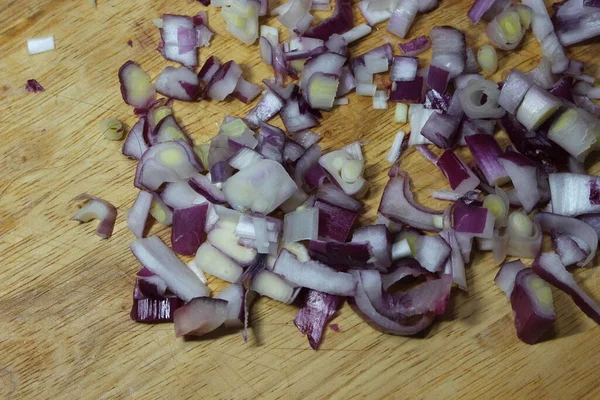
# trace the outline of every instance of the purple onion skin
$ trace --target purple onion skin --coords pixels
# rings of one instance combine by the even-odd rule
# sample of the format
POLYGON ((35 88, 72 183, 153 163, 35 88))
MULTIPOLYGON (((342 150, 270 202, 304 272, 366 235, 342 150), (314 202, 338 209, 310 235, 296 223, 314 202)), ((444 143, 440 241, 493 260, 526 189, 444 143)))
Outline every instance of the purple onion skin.
POLYGON ((319 237, 323 239, 327 239, 345 242, 349 234, 353 224, 356 219, 358 214, 355 212, 331 205, 318 200, 315 203, 315 207, 319 208, 319 237))
POLYGON ((176 209, 173 213, 173 221, 171 239, 173 251, 179 254, 186 255, 194 255, 205 239, 205 232, 204 232, 208 207, 208 202, 183 209, 176 209))
POLYGON ((515 285, 510 297, 511 305, 515 315, 514 321, 519 339, 528 344, 535 344, 551 329, 556 318, 554 311, 550 313, 545 313, 541 310, 535 300, 536 297, 535 290, 531 285, 534 279, 539 279, 531 269, 524 269, 518 273, 515 281, 515 285))
POLYGON ((174 296, 161 296, 151 289, 151 285, 145 285, 142 280, 136 279, 133 295, 133 303, 130 315, 131 319, 137 322, 144 323, 158 323, 173 322, 173 312, 184 304, 182 300, 174 296))
POLYGON ((302 300, 302 305, 298 312, 294 321, 294 325, 299 329, 301 333, 307 335, 308 340, 311 347, 316 351, 321 341, 323 332, 326 326, 340 307, 343 302, 343 297, 328 294, 313 290, 307 290, 302 300))

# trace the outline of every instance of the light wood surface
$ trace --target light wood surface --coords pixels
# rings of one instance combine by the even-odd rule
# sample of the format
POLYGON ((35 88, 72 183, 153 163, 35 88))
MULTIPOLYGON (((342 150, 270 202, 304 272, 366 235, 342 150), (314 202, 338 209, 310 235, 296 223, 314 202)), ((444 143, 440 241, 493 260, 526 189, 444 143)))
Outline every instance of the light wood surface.
MULTIPOLYGON (((568 297, 554 290, 558 316, 554 339, 531 347, 517 340, 509 303, 492 282, 497 270, 486 255, 476 253, 468 271, 469 293, 453 293, 453 311, 421 338, 392 337, 373 330, 345 305, 335 320, 342 332, 327 331, 321 349, 315 353, 293 325, 295 307, 260 298, 253 312, 250 342, 244 343, 239 334, 188 341, 175 338, 172 324, 146 325, 133 323, 129 317, 134 272, 140 267, 127 248, 133 236, 126 228, 125 214, 135 198, 133 183, 135 163, 121 156, 121 142, 108 142, 99 134, 98 119, 116 117, 130 126, 136 121, 129 106, 123 104, 118 87, 117 69, 128 59, 137 60, 154 78, 167 63, 155 50, 160 35, 151 20, 165 13, 193 14, 206 8, 193 1, 98 0, 97 10, 83 0, 0 0, 0 399, 138 399, 363 398, 557 398, 600 398, 598 383, 600 376, 600 329, 577 309, 568 297), (96 223, 80 224, 68 220, 77 208, 72 199, 84 191, 114 203, 119 211, 114 237, 105 241, 94 235, 96 223), (34 56, 27 55, 26 39, 54 34, 57 50, 34 56), (35 77, 47 90, 42 93, 25 93, 25 81, 35 77)), ((324 136, 323 146, 326 151, 362 139, 368 165, 366 174, 371 186, 362 223, 373 222, 389 165, 384 159, 398 129, 393 110, 373 111, 371 99, 351 94, 349 106, 338 107, 314 130, 324 136)), ((248 80, 258 83, 273 72, 259 61, 258 46, 247 46, 229 36, 216 9, 209 8, 209 24, 216 34, 209 48, 200 49, 201 64, 211 54, 240 63, 248 80)), ((243 115, 251 107, 235 101, 174 104, 177 118, 199 144, 217 133, 217 126, 226 114, 243 115)), ((476 49, 486 42, 483 23, 473 27, 465 17, 471 1, 442 0, 439 9, 417 18, 409 37, 427 33, 434 25, 451 25, 466 31, 468 45, 476 49)), ((441 174, 411 150, 405 157, 404 168, 411 174, 418 199, 433 207, 443 208, 446 203, 430 199, 429 189, 447 187, 441 174)), ((523 47, 512 53, 499 52, 501 70, 516 67, 526 71, 538 63, 540 50, 532 34, 528 32, 523 47)), ((350 48, 353 56, 389 40, 395 47, 399 40, 387 32, 383 22, 364 40, 350 48)), ((570 47, 569 56, 594 67, 587 72, 595 74, 599 44, 570 47)), ((576 271, 577 280, 595 297, 600 299, 600 285, 595 268, 576 271)), ((151 231, 167 240, 170 231, 155 224, 151 231)), ((262 22, 281 27, 274 18, 263 18, 262 22)), ((218 291, 223 285, 215 280, 209 286, 218 291)), ((430 52, 421 57, 422 66, 427 64, 430 52)), ((354 20, 364 22, 357 11, 354 20)), ((271 1, 271 9, 281 2, 271 1)))

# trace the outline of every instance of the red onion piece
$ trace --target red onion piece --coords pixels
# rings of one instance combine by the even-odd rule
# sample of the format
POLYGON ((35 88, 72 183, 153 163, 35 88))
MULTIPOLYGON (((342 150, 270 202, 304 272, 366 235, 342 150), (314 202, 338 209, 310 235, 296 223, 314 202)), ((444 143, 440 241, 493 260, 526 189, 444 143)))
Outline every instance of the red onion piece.
POLYGON ((316 194, 317 199, 325 202, 334 206, 340 207, 348 210, 355 211, 360 211, 363 207, 363 203, 347 195, 340 190, 333 184, 325 184, 320 187, 316 194))
POLYGON ((283 157, 284 161, 288 161, 289 162, 294 163, 307 151, 301 145, 293 141, 294 140, 287 139, 285 143, 283 153, 283 157))
POLYGON ((264 122, 268 121, 278 113, 283 107, 285 103, 278 95, 268 89, 266 92, 253 109, 249 111, 245 118, 251 128, 256 129, 264 122))
POLYGON ((573 78, 566 76, 564 76, 559 79, 549 91, 550 93, 559 98, 570 102, 574 102, 573 95, 573 78))
POLYGON ((314 144, 307 149, 304 153, 298 160, 295 167, 294 172, 294 180, 297 186, 297 187, 301 188, 303 186, 304 178, 309 169, 318 163, 321 156, 321 150, 320 145, 314 144))
POLYGON ((227 301, 227 316, 223 324, 227 328, 240 328, 244 327, 245 311, 244 305, 245 301, 245 295, 243 285, 235 284, 231 284, 226 287, 217 295, 213 298, 227 301))
POLYGON ((557 3, 559 6, 554 17, 556 28, 556 32, 561 42, 565 46, 569 46, 600 35, 600 30, 597 23, 600 16, 600 10, 594 7, 588 7, 580 0, 569 0, 569 1, 557 3))
POLYGON ((243 170, 238 172, 228 179, 223 188, 223 193, 229 204, 235 209, 239 211, 250 211, 268 214, 274 210, 287 199, 292 196, 298 188, 282 166, 278 163, 274 161, 265 159, 256 162, 243 170))
POLYGON ((351 1, 347 0, 335 0, 335 8, 333 14, 328 18, 304 32, 304 36, 325 40, 333 34, 342 34, 353 28, 353 14, 351 1))
POLYGON ((540 224, 543 231, 548 232, 554 230, 559 231, 574 239, 577 239, 577 246, 584 245, 588 248, 583 249, 586 253, 586 257, 577 263, 580 266, 584 266, 594 259, 598 244, 598 237, 593 228, 586 223, 577 219, 549 213, 537 213, 534 218, 536 222, 540 224))
POLYGON ((147 73, 136 63, 130 60, 121 66, 118 72, 121 92, 124 102, 138 109, 149 109, 156 99, 156 94, 155 89, 147 73))
POLYGON ((34 79, 28 79, 25 86, 26 91, 36 93, 45 91, 44 87, 36 80, 34 79))
POLYGON ((198 79, 205 84, 208 84, 221 66, 221 62, 214 56, 210 56, 205 62, 198 74, 198 79))
POLYGON ((330 294, 344 296, 350 296, 354 295, 356 288, 356 283, 353 277, 349 273, 339 272, 324 264, 314 261, 301 262, 291 253, 287 249, 282 249, 277 259, 273 268, 273 272, 281 275, 291 282, 307 288, 330 294))
POLYGON ((198 59, 196 49, 198 46, 196 29, 193 18, 188 16, 168 14, 163 14, 162 19, 162 28, 159 30, 161 35, 161 45, 159 45, 159 51, 165 59, 176 62, 194 69, 198 64, 198 59))
POLYGON ((335 240, 343 242, 347 239, 353 224, 359 214, 356 212, 331 205, 323 201, 317 200, 314 205, 319 209, 319 238, 326 240, 335 240))
POLYGON ((141 117, 131 129, 122 147, 122 154, 131 158, 140 159, 143 154, 149 147, 149 143, 146 143, 146 138, 149 138, 151 128, 146 118, 141 117))
POLYGON ((530 269, 523 269, 517 273, 513 289, 510 297, 511 303, 515 316, 515 325, 519 339, 528 344, 534 344, 540 340, 546 332, 550 330, 556 318, 553 302, 551 288, 530 269))
POLYGON ((394 10, 387 26, 387 30, 391 33, 403 39, 407 34, 419 10, 419 2, 416 0, 400 0, 397 4, 397 8, 394 10))
POLYGON ((127 214, 127 223, 130 230, 137 238, 142 238, 144 230, 153 199, 153 194, 145 191, 140 191, 133 205, 127 214))
POLYGON ((192 176, 188 181, 189 186, 196 192, 206 198, 210 202, 214 204, 224 204, 227 202, 223 193, 218 188, 214 186, 206 176, 199 174, 195 174, 197 175, 192 176))
POLYGON ((318 124, 317 119, 307 110, 303 111, 300 107, 300 98, 289 98, 280 113, 280 116, 288 133, 292 133, 312 128, 318 124))
POLYGON ((466 50, 465 37, 463 33, 456 29, 448 26, 436 26, 430 30, 429 34, 432 44, 432 55, 431 64, 449 72, 450 79, 462 74, 465 68, 466 50))
POLYGON ((243 269, 240 265, 217 249, 208 242, 204 242, 198 249, 194 262, 195 264, 200 270, 218 278, 228 282, 236 282, 243 273, 243 269))
POLYGON ((540 192, 538 188, 536 170, 536 164, 526 157, 516 152, 509 151, 498 157, 498 161, 511 179, 516 191, 518 199, 523 206, 526 213, 530 213, 540 200, 541 196, 540 192))
POLYGON ((424 35, 417 37, 408 42, 400 43, 399 46, 403 54, 407 56, 414 57, 421 54, 426 51, 431 47, 431 43, 428 37, 424 35))
POLYGON ((310 59, 305 63, 300 82, 300 87, 306 100, 309 101, 308 96, 309 83, 310 79, 314 73, 327 74, 335 75, 339 77, 341 74, 343 65, 346 61, 346 57, 333 53, 324 53, 310 59))
POLYGON ((577 96, 573 96, 574 102, 577 106, 588 112, 593 115, 597 118, 600 118, 600 106, 593 102, 589 97, 585 96, 579 96, 575 95, 577 96))
POLYGON ((460 201, 455 204, 452 213, 453 226, 456 232, 473 237, 477 237, 487 239, 491 239, 493 235, 494 221, 494 216, 487 208, 464 204, 464 203, 460 201))
POLYGON ((369 10, 369 5, 372 4, 372 1, 364 0, 359 2, 358 6, 359 10, 369 25, 373 26, 390 18, 392 14, 390 10, 380 10, 376 11, 372 10, 369 10))
POLYGON ((467 14, 472 23, 477 24, 484 16, 488 11, 492 10, 497 3, 499 3, 499 0, 475 0, 468 13, 467 14))
POLYGON ((329 265, 334 265, 336 269, 345 270, 347 268, 340 268, 340 266, 356 268, 358 269, 367 268, 367 262, 371 259, 372 254, 368 243, 342 243, 335 241, 323 242, 311 241, 309 244, 309 253, 311 257, 329 265))
POLYGON ((310 76, 307 86, 307 95, 306 93, 307 100, 311 107, 315 109, 326 110, 330 110, 332 107, 335 100, 339 82, 339 77, 338 75, 315 72, 310 76))
POLYGON ((534 258, 540 251, 542 243, 542 230, 539 223, 535 222, 532 227, 532 231, 530 235, 524 235, 512 227, 509 222, 508 233, 508 238, 507 255, 525 258, 534 258))
POLYGON ((589 296, 577 283, 574 279, 572 274, 568 272, 564 265, 561 262, 559 256, 553 253, 540 253, 534 261, 532 265, 532 270, 543 279, 555 287, 569 295, 581 310, 589 317, 600 325, 600 305, 589 296))
POLYGON ((414 257, 424 269, 430 272, 440 272, 451 253, 451 248, 440 235, 434 235, 432 236, 424 235, 418 237, 415 245, 416 249, 414 257))
POLYGON ((381 275, 382 285, 383 289, 386 291, 396 283, 401 281, 405 278, 410 277, 416 278, 428 274, 428 271, 421 267, 417 261, 411 258, 405 258, 399 261, 398 261, 393 264, 389 273, 381 275))
POLYGON ((313 290, 307 290, 302 300, 302 305, 295 318, 294 323, 303 335, 307 335, 308 340, 311 347, 316 350, 321 342, 323 333, 327 324, 333 317, 340 307, 344 300, 338 296, 332 295, 313 290))
POLYGON ((242 74, 241 68, 233 61, 229 61, 219 67, 219 68, 207 85, 204 90, 204 94, 205 96, 217 101, 222 101, 235 90, 238 81, 242 74))
POLYGON ((396 86, 394 90, 391 91, 389 100, 393 102, 420 103, 423 101, 423 93, 424 81, 423 77, 418 76, 412 81, 396 82, 396 86))
POLYGON ((184 101, 194 101, 197 99, 200 92, 200 82, 197 75, 192 71, 185 67, 174 68, 174 67, 167 66, 158 76, 155 83, 156 91, 168 97, 184 101))
POLYGON ((193 144, 192 140, 181 127, 174 117, 172 115, 168 115, 157 124, 151 134, 148 135, 148 141, 150 145, 154 145, 160 143, 177 140, 181 139, 189 144, 193 144))
POLYGON ((434 231, 439 231, 441 227, 439 220, 443 212, 433 210, 419 205, 414 201, 410 186, 409 178, 407 174, 399 171, 398 175, 390 179, 384 190, 379 207, 379 213, 395 222, 404 223, 418 229, 422 229, 434 231))
POLYGON ((504 108, 508 113, 513 114, 515 113, 532 84, 532 83, 528 77, 516 69, 512 69, 509 74, 502 87, 498 100, 498 104, 504 108))
POLYGON ((527 268, 519 259, 514 261, 503 264, 496 275, 494 281, 499 288, 501 290, 505 293, 506 297, 510 299, 513 289, 515 285, 515 281, 518 273, 522 270, 527 268))
POLYGON ((234 90, 231 95, 233 97, 241 101, 246 104, 252 102, 262 91, 261 87, 245 80, 241 75, 234 90))
POLYGON ((451 115, 441 112, 434 112, 427 120, 421 129, 421 135, 428 139, 439 148, 444 149, 448 149, 454 147, 457 137, 457 131, 460 123, 460 119, 451 115))
POLYGON ((187 179, 198 173, 203 169, 191 147, 184 140, 176 140, 157 144, 148 149, 143 155, 138 164, 136 172, 135 186, 143 190, 153 191, 157 189, 165 182, 176 182, 183 179, 187 179))
POLYGON ((136 278, 136 282, 133 293, 133 303, 130 315, 131 319, 137 322, 144 323, 155 323, 172 322, 174 311, 183 306, 184 302, 175 296, 168 296, 164 297, 155 295, 151 296, 143 290, 141 285, 144 279, 136 278))
POLYGON ((181 262, 168 246, 166 246, 157 236, 151 236, 148 238, 135 240, 130 246, 132 252, 139 261, 143 265, 165 281, 169 290, 183 300, 188 301, 196 297, 209 296, 209 290, 194 273, 194 272, 181 262))
POLYGON ((496 83, 488 80, 480 79, 469 81, 465 88, 461 90, 459 96, 460 102, 465 113, 470 119, 491 118, 501 118, 506 112, 503 108, 498 105, 498 101, 500 94, 496 83))
POLYGON ((418 59, 413 57, 394 56, 393 59, 392 68, 390 74, 390 80, 395 81, 413 81, 416 77, 418 66, 418 59))
POLYGON ((467 284, 465 267, 465 263, 457 237, 456 233, 453 229, 446 231, 445 236, 443 231, 440 236, 444 237, 451 249, 450 257, 448 261, 452 266, 452 273, 453 283, 457 285, 461 290, 467 291, 467 284))
POLYGON ((117 209, 110 203, 97 197, 82 193, 73 199, 77 201, 86 201, 85 205, 69 220, 74 220, 85 223, 98 218, 100 221, 96 231, 97 235, 104 239, 109 239, 112 235, 117 215, 117 209))
POLYGON ((585 175, 566 173, 555 173, 549 175, 549 180, 552 204, 552 211, 556 214, 567 216, 575 216, 583 214, 600 212, 600 201, 597 200, 600 194, 598 186, 599 181, 597 176, 585 175))
POLYGON ((563 264, 567 266, 583 262, 588 256, 589 252, 583 250, 581 246, 570 236, 555 229, 551 229, 552 246, 554 250, 559 256, 563 264))
POLYGON ((205 203, 186 208, 174 210, 173 217, 173 223, 171 235, 171 244, 174 252, 183 255, 195 255, 205 238, 204 231, 206 223, 206 219, 208 208, 208 203, 205 203))
POLYGON ((439 158, 436 162, 436 166, 440 169, 450 184, 451 188, 455 191, 464 194, 476 188, 480 183, 480 181, 467 165, 451 150, 446 150, 439 158))
POLYGON ((379 225, 370 225, 361 227, 355 230, 352 238, 352 242, 357 243, 368 243, 373 257, 369 260, 368 264, 372 264, 377 269, 384 272, 388 270, 391 264, 391 237, 385 225, 377 224, 379 225))
POLYGON ((228 319, 228 302, 220 299, 204 297, 199 297, 193 299, 188 303, 174 312, 174 325, 177 338, 185 335, 200 336, 213 331, 223 324, 228 319))
POLYGON ((507 182, 509 177, 506 171, 497 158, 502 155, 502 150, 492 135, 482 134, 473 134, 475 135, 466 136, 465 140, 476 163, 482 173, 490 186, 501 185, 507 182))
POLYGON ((428 72, 427 82, 427 86, 435 91, 439 93, 445 93, 446 89, 449 79, 449 72, 442 68, 437 67, 434 65, 430 65, 428 72))

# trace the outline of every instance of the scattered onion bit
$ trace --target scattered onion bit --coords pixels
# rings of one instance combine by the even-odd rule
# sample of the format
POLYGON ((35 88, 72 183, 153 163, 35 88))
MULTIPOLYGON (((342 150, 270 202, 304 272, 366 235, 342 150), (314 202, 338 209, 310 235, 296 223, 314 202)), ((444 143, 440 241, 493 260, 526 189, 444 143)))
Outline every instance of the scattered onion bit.
POLYGON ((122 139, 124 134, 124 129, 122 123, 118 120, 114 118, 107 118, 109 119, 104 119, 100 121, 99 126, 100 124, 100 130, 106 139, 116 141, 122 139))
POLYGON ((479 66, 480 66, 484 73, 488 74, 492 74, 497 71, 498 66, 498 62, 497 55, 495 50, 492 46, 488 45, 483 45, 480 49, 477 56, 479 66))
POLYGON ((45 91, 44 87, 38 82, 34 79, 28 79, 25 88, 28 92, 32 92, 35 93, 45 91))

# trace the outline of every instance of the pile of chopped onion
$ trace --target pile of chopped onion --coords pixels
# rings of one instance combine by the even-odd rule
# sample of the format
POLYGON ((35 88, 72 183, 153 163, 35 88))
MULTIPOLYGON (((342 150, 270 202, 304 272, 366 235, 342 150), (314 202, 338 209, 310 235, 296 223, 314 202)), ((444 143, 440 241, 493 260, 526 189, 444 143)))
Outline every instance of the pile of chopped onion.
MULTIPOLYGON (((294 323, 315 350, 326 335, 326 327, 346 301, 371 327, 389 334, 411 336, 426 330, 446 311, 454 287, 468 291, 467 269, 476 243, 480 251, 491 251, 499 271, 494 281, 510 300, 518 338, 530 345, 546 338, 556 318, 550 284, 569 294, 585 314, 600 324, 600 308, 575 282, 565 265, 588 266, 596 254, 600 229, 600 179, 586 174, 584 160, 598 148, 600 106, 594 103, 600 92, 579 61, 569 60, 564 47, 600 34, 598 5, 571 0, 558 4, 553 24, 542 0, 524 0, 521 6, 502 0, 476 0, 468 15, 473 24, 485 19, 491 45, 481 46, 476 57, 463 31, 447 26, 431 27, 429 35, 410 38, 413 20, 439 6, 436 0, 362 0, 357 7, 369 24, 353 25, 353 6, 348 0, 336 0, 333 15, 314 26, 311 11, 328 9, 328 2, 290 0, 271 11, 290 32, 290 40, 279 43, 279 29, 258 23, 269 5, 263 0, 212 0, 212 6, 218 7, 230 33, 250 47, 259 39, 256 56, 273 69, 273 77, 258 85, 244 79, 241 65, 210 56, 198 71, 198 48, 208 46, 212 37, 206 12, 191 16, 164 14, 157 24, 161 38, 158 49, 165 58, 182 66, 166 66, 153 81, 139 64, 128 60, 118 71, 122 97, 138 118, 123 144, 123 154, 137 161, 134 185, 139 191, 126 216, 127 225, 135 237, 130 249, 141 265, 135 279, 131 319, 146 323, 173 322, 176 336, 203 335, 224 328, 240 329, 247 341, 252 300, 259 295, 287 304, 300 303, 294 323), (365 159, 360 141, 323 151, 312 128, 326 123, 327 112, 349 103, 347 95, 354 90, 357 96, 368 96, 374 110, 394 109, 394 121, 411 126, 389 138, 389 179, 380 199, 377 224, 355 226, 365 207, 361 199, 370 191, 365 169, 380 160, 365 159), (254 105, 246 115, 225 116, 217 134, 207 143, 196 144, 172 110, 173 101, 223 101, 230 98, 254 105), (448 181, 448 189, 435 191, 432 196, 450 202, 444 209, 430 209, 414 200, 409 174, 402 170, 402 155, 412 147, 436 167, 423 165, 448 181), (502 83, 485 78, 498 70, 496 49, 516 50, 530 28, 539 43, 544 58, 532 72, 510 71, 502 83), (348 45, 371 33, 373 25, 389 19, 387 31, 407 41, 399 45, 402 55, 397 55, 390 42, 359 55, 348 45), (170 228, 170 243, 146 234, 153 219, 170 228), (230 284, 219 293, 212 295, 205 273, 230 284), (504 149, 494 137, 497 121, 512 143, 504 149), (395 283, 425 276, 426 282, 398 291, 395 283), (541 253, 543 234, 550 234, 555 253, 541 253), (503 263, 510 256, 533 259, 532 269, 517 261, 503 263), (417 57, 431 47, 433 53, 425 69, 417 57), (455 150, 467 145, 474 163, 455 150), (279 114, 285 130, 268 123, 279 114)), ((82 222, 99 219, 98 236, 111 237, 118 209, 100 198, 83 194, 76 199, 87 201, 72 219, 82 222)), ((110 140, 121 139, 124 126, 116 119, 101 120, 101 132, 110 140)), ((50 49, 48 38, 29 42, 31 54, 50 49)))

